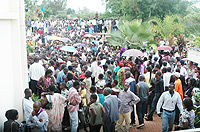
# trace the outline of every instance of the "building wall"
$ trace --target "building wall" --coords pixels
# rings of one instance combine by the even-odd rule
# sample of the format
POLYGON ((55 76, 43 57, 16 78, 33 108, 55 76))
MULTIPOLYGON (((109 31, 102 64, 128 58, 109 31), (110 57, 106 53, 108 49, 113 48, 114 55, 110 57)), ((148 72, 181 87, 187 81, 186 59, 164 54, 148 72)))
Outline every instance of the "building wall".
POLYGON ((5 112, 9 109, 13 108, 18 110, 19 114, 19 119, 16 121, 21 122, 23 118, 22 101, 22 99, 24 96, 23 92, 26 87, 28 87, 27 66, 27 58, 25 38, 25 21, 24 4, 24 0, 0 0, 0 31, 1 29, 0 36, 0 62, 1 60, 0 67, 1 71, 0 80, 0 90, 1 88, 0 97, 0 131, 4 130, 3 129, 3 122, 6 121, 5 114, 5 112))

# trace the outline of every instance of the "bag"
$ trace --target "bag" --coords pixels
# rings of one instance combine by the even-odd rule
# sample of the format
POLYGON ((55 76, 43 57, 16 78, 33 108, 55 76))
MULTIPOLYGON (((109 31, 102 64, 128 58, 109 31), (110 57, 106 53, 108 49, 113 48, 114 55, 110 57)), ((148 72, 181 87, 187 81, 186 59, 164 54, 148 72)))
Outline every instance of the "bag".
POLYGON ((52 109, 52 105, 51 96, 49 94, 49 101, 47 101, 47 103, 44 107, 44 109, 52 109))

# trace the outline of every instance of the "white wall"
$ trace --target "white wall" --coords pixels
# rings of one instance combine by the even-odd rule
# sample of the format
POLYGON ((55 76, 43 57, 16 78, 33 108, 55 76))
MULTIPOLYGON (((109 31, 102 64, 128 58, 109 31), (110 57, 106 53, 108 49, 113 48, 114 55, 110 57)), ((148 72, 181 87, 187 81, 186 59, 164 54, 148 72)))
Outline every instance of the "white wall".
POLYGON ((1 132, 3 129, 3 122, 6 120, 5 115, 6 110, 13 108, 18 110, 19 114, 19 118, 18 122, 21 122, 23 118, 22 107, 22 99, 24 96, 23 92, 26 87, 28 87, 27 76, 27 58, 25 38, 25 23, 24 4, 24 0, 0 0, 0 47, 1 45, 0 52, 0 62, 1 60, 0 67, 1 71, 0 80, 0 129, 1 132))

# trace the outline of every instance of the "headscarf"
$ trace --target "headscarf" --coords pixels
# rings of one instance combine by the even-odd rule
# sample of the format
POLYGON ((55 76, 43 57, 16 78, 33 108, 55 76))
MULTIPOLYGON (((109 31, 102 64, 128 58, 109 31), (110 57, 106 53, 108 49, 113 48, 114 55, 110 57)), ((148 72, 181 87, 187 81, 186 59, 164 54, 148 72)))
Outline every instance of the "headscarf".
POLYGON ((193 94, 195 101, 200 102, 200 91, 198 90, 193 93, 193 94))

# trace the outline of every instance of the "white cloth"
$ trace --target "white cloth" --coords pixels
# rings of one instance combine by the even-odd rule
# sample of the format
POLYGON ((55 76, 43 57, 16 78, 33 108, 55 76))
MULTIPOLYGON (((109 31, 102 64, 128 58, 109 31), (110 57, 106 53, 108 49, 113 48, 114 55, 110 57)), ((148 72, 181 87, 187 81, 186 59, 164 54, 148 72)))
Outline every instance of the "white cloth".
POLYGON ((29 116, 33 110, 33 103, 34 103, 31 98, 30 96, 29 99, 24 98, 23 101, 23 108, 26 122, 28 120, 29 116))
POLYGON ((29 70, 29 74, 31 79, 37 81, 41 78, 40 77, 45 75, 45 70, 43 66, 41 64, 37 63, 33 63, 30 67, 29 70))
POLYGON ((175 109, 176 103, 179 109, 181 114, 182 114, 183 110, 182 101, 180 96, 178 92, 174 91, 174 93, 172 97, 171 98, 171 93, 170 95, 169 91, 167 91, 163 93, 162 94, 159 99, 157 105, 157 114, 160 114, 160 109, 161 107, 166 110, 170 111, 174 111, 175 109))
POLYGON ((165 86, 169 87, 170 79, 172 74, 169 72, 167 72, 163 74, 164 88, 165 90, 165 86))
POLYGON ((102 74, 100 73, 104 74, 104 72, 103 68, 102 68, 98 66, 97 65, 97 69, 95 78, 95 82, 96 82, 100 79, 98 79, 99 74, 102 74))
POLYGON ((90 76, 94 78, 97 72, 97 68, 98 66, 96 61, 92 62, 91 67, 91 69, 92 75, 90 76))

